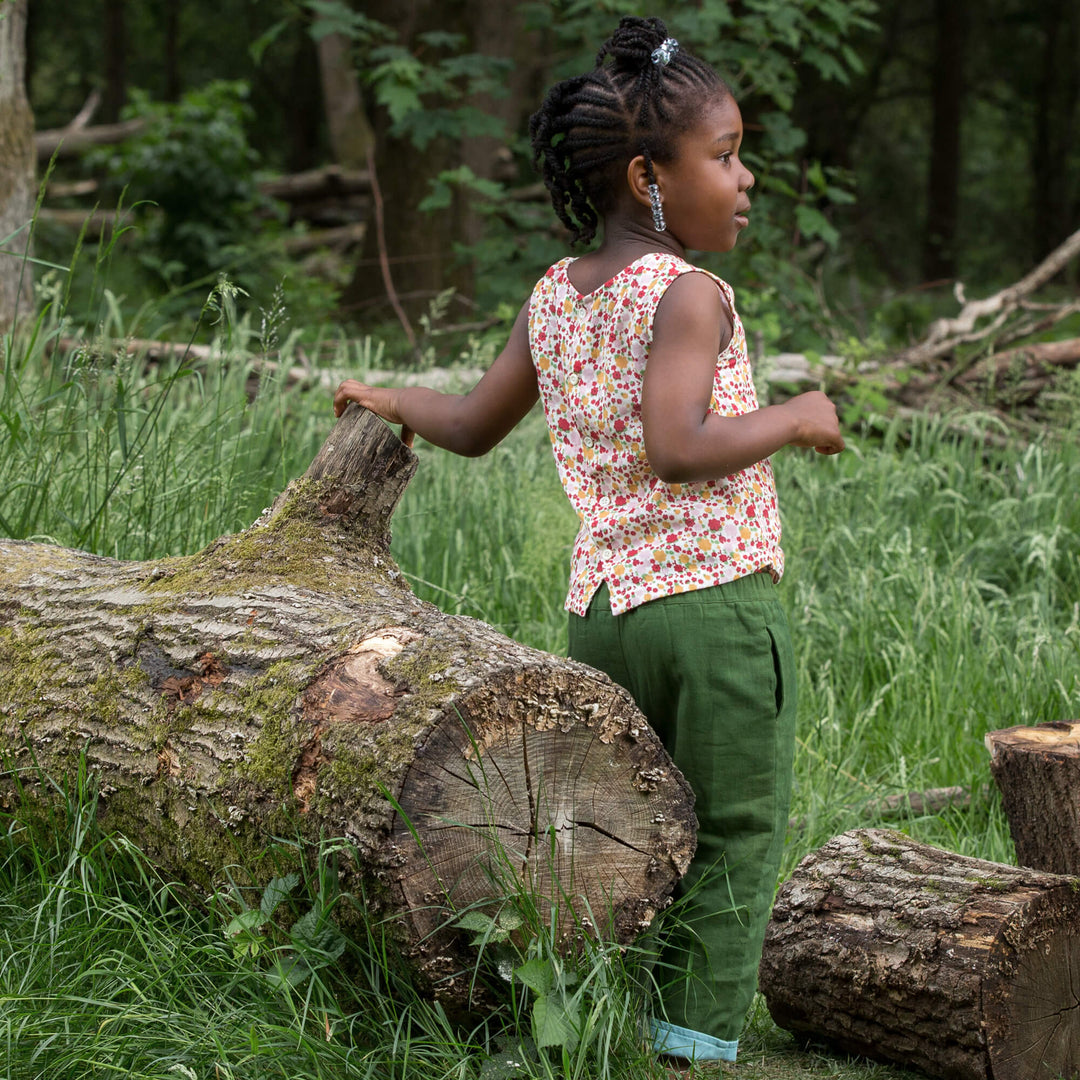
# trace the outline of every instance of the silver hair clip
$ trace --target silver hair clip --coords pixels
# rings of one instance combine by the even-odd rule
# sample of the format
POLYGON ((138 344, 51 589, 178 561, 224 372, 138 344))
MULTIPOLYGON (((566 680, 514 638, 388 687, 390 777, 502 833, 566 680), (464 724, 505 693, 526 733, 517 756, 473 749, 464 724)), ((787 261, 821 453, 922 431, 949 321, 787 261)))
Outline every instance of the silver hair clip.
POLYGON ((664 40, 659 47, 654 50, 651 54, 651 59, 653 63, 662 66, 666 66, 671 62, 679 48, 679 44, 677 40, 669 37, 664 40))

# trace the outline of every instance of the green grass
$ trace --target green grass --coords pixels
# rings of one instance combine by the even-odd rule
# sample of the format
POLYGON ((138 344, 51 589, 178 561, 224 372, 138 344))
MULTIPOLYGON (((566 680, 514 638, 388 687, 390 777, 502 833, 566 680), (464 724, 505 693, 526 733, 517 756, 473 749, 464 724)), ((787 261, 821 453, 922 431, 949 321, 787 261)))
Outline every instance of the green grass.
MULTIPOLYGON (((776 458, 789 567, 780 591, 795 631, 800 687, 795 803, 784 869, 839 831, 884 820, 867 807, 887 795, 964 784, 973 794, 970 806, 892 820, 914 836, 967 854, 1011 862, 1012 847, 991 779, 982 736, 997 727, 1076 718, 1080 708, 1080 457, 1075 434, 1004 450, 987 450, 979 437, 958 437, 942 422, 915 421, 860 440, 836 460, 788 450, 776 458)), ((296 987, 284 976, 299 946, 287 927, 311 905, 302 886, 289 915, 266 927, 265 948, 251 956, 225 931, 249 897, 226 889, 207 910, 151 870, 122 840, 94 832, 91 793, 76 792, 47 840, 10 829, 0 846, 0 1078, 153 1077, 428 1078, 562 1075, 644 1077, 651 1073, 635 1031, 643 997, 610 953, 600 953, 551 984, 551 1009, 571 1010, 583 1033, 567 1063, 529 1045, 536 994, 522 990, 486 1022, 463 1031, 402 982, 375 926, 368 941, 348 943, 343 972, 322 957, 296 987)), ((269 378, 252 397, 243 363, 148 365, 91 342, 78 353, 59 347, 63 320, 47 308, 33 337, 6 342, 0 403, 0 532, 84 547, 125 559, 194 551, 218 535, 244 527, 309 460, 333 423, 327 395, 289 390, 269 378)), ((559 488, 542 419, 536 412, 489 458, 466 462, 421 445, 421 467, 394 520, 394 554, 416 592, 450 611, 474 615, 529 643, 556 653, 565 649, 564 579, 576 522, 559 488)), ((759 1007, 749 1023, 737 1073, 748 1080, 880 1080, 900 1072, 796 1048, 759 1007)), ((223 350, 258 352, 263 343, 244 320, 224 321, 223 350)), ((557 964, 542 936, 512 963, 557 964)), ((101 340, 129 333, 116 306, 102 325, 101 340)), ((343 350, 335 362, 344 370, 357 361, 343 350)))

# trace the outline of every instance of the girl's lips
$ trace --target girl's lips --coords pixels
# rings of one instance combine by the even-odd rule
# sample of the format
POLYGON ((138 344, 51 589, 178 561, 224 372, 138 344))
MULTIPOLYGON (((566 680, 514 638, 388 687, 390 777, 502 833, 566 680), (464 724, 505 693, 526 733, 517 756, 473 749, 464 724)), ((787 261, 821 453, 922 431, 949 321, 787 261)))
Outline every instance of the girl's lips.
POLYGON ((735 214, 734 219, 740 229, 747 227, 750 222, 746 214, 735 214))

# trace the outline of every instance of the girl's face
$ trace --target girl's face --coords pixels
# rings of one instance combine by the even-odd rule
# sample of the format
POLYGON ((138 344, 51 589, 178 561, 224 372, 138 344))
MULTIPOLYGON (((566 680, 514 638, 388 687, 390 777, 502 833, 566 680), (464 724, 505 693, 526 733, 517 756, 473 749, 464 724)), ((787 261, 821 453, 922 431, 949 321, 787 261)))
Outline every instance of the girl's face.
POLYGON ((705 105, 696 124, 678 140, 676 158, 667 164, 657 163, 653 166, 662 197, 667 229, 686 249, 725 252, 733 248, 741 230, 747 226, 750 203, 747 192, 754 183, 753 175, 738 158, 743 132, 740 110, 733 98, 723 93, 705 105))

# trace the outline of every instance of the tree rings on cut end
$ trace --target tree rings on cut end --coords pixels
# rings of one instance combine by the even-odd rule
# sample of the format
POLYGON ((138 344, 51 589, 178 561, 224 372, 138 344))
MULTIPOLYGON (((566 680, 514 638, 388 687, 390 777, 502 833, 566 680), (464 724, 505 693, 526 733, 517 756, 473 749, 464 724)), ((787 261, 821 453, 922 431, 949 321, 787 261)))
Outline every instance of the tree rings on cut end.
POLYGON ((520 672, 496 678, 463 698, 436 723, 409 768, 390 837, 398 866, 392 874, 412 921, 419 948, 447 921, 447 905, 456 912, 479 906, 492 915, 511 897, 535 907, 545 924, 555 919, 560 935, 582 930, 629 941, 648 925, 690 863, 696 830, 690 789, 626 695, 594 674, 575 680, 544 671, 530 674, 550 685, 523 687, 520 672))
POLYGON ((1070 1080, 1080 1074, 1080 895, 1070 886, 1066 887, 1068 895, 1051 893, 1038 898, 997 941, 994 967, 1000 968, 1001 976, 988 979, 983 991, 987 1049, 993 1080, 1070 1080))

